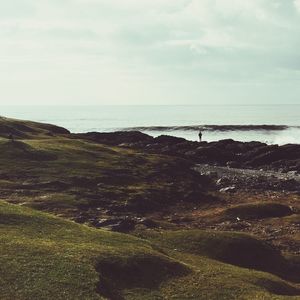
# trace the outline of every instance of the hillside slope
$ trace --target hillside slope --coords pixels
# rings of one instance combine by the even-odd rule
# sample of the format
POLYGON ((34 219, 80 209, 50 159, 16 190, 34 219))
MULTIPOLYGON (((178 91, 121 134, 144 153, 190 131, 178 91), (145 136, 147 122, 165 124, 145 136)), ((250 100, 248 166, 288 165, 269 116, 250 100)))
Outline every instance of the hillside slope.
POLYGON ((67 129, 54 125, 42 123, 21 120, 8 118, 0 116, 0 137, 6 138, 11 135, 15 138, 43 138, 43 137, 66 134, 67 135, 71 133, 67 129))
POLYGON ((0 249, 1 253, 0 262, 0 298, 4 300, 15 299, 173 299, 300 299, 300 291, 291 285, 273 275, 249 270, 222 263, 188 251, 170 251, 166 248, 159 251, 148 242, 128 235, 97 230, 26 208, 1 202, 0 207, 0 249))

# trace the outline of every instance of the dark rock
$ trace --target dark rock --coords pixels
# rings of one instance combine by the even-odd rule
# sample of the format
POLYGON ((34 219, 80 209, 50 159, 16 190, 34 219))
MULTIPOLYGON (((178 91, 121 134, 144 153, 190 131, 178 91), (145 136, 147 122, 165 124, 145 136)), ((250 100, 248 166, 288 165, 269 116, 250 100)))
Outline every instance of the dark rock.
POLYGON ((168 145, 177 144, 188 142, 183 138, 182 138, 166 135, 163 135, 156 137, 154 140, 155 143, 162 144, 170 144, 168 145))
POLYGON ((228 161, 226 164, 226 166, 232 168, 236 168, 240 167, 240 164, 238 162, 234 161, 228 161))
POLYGON ((117 218, 105 219, 95 220, 94 222, 90 223, 97 228, 102 228, 108 230, 120 232, 128 232, 134 229, 136 224, 136 221, 132 218, 128 217, 125 217, 121 218, 117 218))
POLYGON ((227 226, 226 230, 242 230, 251 226, 251 224, 247 222, 243 221, 238 221, 234 223, 231 223, 231 224, 227 226))
POLYGON ((111 230, 114 231, 121 232, 125 233, 130 231, 134 229, 136 224, 136 222, 134 220, 130 219, 125 219, 118 222, 118 223, 106 226, 106 228, 111 230))
POLYGON ((80 137, 79 138, 91 140, 95 142, 110 145, 116 145, 133 143, 144 142, 148 142, 153 140, 153 137, 150 136, 146 134, 136 131, 121 131, 119 132, 103 133, 95 132, 91 132, 82 134, 78 134, 72 135, 76 138, 80 137))
POLYGON ((121 220, 111 219, 101 219, 99 220, 95 220, 95 221, 92 225, 98 228, 104 227, 106 226, 113 225, 119 222, 121 220))
POLYGON ((218 172, 212 171, 208 171, 200 174, 203 176, 206 176, 212 179, 214 179, 218 178, 218 172))
POLYGON ((289 160, 287 161, 293 160, 300 159, 300 145, 293 145, 289 144, 289 145, 278 146, 276 145, 268 146, 257 149, 246 155, 245 159, 249 160, 245 164, 256 167, 266 165, 268 165, 278 161, 282 161, 283 162, 289 160))
POLYGON ((228 186, 228 184, 229 184, 231 180, 230 179, 226 177, 223 177, 221 178, 216 181, 216 185, 219 186, 228 186))
POLYGON ((294 179, 288 179, 278 182, 277 187, 278 189, 283 190, 294 191, 292 190, 299 191, 300 191, 300 183, 294 179))
POLYGON ((78 223, 82 224, 88 221, 88 218, 86 216, 80 215, 76 217, 73 219, 76 223, 78 223))
POLYGON ((141 218, 137 220, 137 224, 140 224, 145 226, 149 228, 156 228, 158 226, 156 222, 151 219, 147 218, 141 218))
POLYGON ((78 137, 95 141, 96 142, 111 145, 119 145, 141 149, 150 153, 171 155, 187 159, 195 163, 205 163, 227 166, 231 168, 249 168, 275 170, 281 170, 284 172, 294 171, 300 173, 300 145, 293 144, 289 144, 281 146, 275 145, 268 145, 264 143, 256 142, 241 142, 230 139, 226 139, 214 142, 193 142, 180 138, 172 136, 164 135, 154 138, 138 131, 127 131, 123 132, 101 133, 94 132, 73 135, 76 139, 78 137))
POLYGON ((208 144, 207 146, 203 147, 198 147, 195 154, 195 160, 198 162, 215 163, 224 164, 228 161, 234 160, 234 154, 231 152, 227 151, 223 149, 221 151, 217 146, 208 144))

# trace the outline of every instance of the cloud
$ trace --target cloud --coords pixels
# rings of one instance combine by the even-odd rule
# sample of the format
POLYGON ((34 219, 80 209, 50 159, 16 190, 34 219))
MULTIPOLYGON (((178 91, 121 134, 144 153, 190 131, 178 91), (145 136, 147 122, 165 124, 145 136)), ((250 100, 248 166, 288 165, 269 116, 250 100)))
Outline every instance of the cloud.
POLYGON ((300 1, 298 0, 294 0, 294 4, 299 13, 300 13, 300 1))
MULTIPOLYGON (((118 102, 154 101, 159 102, 165 99, 178 99, 187 93, 190 102, 197 103, 199 82, 206 84, 205 95, 215 100, 216 94, 209 89, 209 85, 226 86, 226 92, 241 85, 246 93, 251 93, 251 86, 264 85, 264 91, 261 95, 273 95, 269 85, 280 84, 287 93, 293 93, 290 83, 299 84, 300 68, 298 54, 300 50, 300 4, 299 0, 137 0, 40 0, 15 0, 13 5, 8 1, 0 2, 0 64, 0 80, 8 86, 23 86, 22 78, 30 83, 31 88, 27 88, 28 99, 40 99, 35 91, 30 95, 35 80, 41 81, 45 91, 54 89, 48 81, 59 81, 59 93, 50 96, 60 98, 74 96, 74 102, 83 102, 71 90, 72 85, 84 90, 89 89, 90 101, 104 103, 108 98, 118 102), (110 89, 106 87, 124 86, 124 82, 131 87, 118 94, 118 88, 110 89), (97 80, 105 83, 106 88, 101 91, 98 87, 97 80), (149 91, 141 99, 139 92, 142 87, 149 91), (176 86, 176 96, 172 88, 167 92, 165 86, 176 86), (158 99, 151 99, 150 95, 155 95, 158 99), (65 81, 65 89, 60 88, 65 81), (88 84, 87 78, 92 79, 88 84)), ((17 91, 4 90, 0 94, 2 99, 11 99, 18 102, 17 91)), ((299 100, 298 89, 294 89, 294 102, 299 100)), ((230 96, 224 93, 224 101, 229 101, 230 96)), ((257 92, 257 98, 263 97, 257 92)), ((240 101, 237 95, 234 101, 240 101)), ((240 95, 241 91, 233 94, 240 95)))

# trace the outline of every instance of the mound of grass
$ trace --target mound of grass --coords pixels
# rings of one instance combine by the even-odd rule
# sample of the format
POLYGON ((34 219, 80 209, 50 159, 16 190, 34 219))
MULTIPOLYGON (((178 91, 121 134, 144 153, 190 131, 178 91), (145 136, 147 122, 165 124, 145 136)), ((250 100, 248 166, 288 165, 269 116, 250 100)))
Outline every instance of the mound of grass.
POLYGON ((176 258, 186 263, 194 268, 194 272, 187 276, 173 279, 169 284, 163 287, 163 293, 166 299, 229 299, 292 299, 300 299, 299 294, 299 290, 288 283, 266 273, 251 271, 247 269, 238 268, 234 266, 222 263, 199 256, 177 251, 174 255, 176 258))
POLYGON ((282 297, 278 295, 299 295, 299 291, 289 283, 285 282, 270 274, 252 271, 229 265, 210 259, 187 247, 191 247, 192 242, 185 240, 182 236, 172 240, 169 233, 163 234, 154 247, 148 241, 124 234, 113 233, 94 229, 55 217, 27 208, 0 202, 0 298, 4 300, 17 299, 117 299, 256 299, 286 299, 287 296, 282 297), (175 251, 168 250, 176 245, 178 241, 182 245, 182 249, 175 251), (191 242, 183 246, 182 242, 191 242))
MULTIPOLYGON (((187 274, 189 271, 187 267, 152 249, 149 243, 130 236, 96 230, 85 226, 76 224, 22 207, 11 205, 1 202, 0 207, 0 299, 101 299, 106 296, 119 295, 126 289, 157 289, 161 282, 170 278, 187 274)), ((138 291, 134 294, 139 295, 138 291)))
POLYGON ((7 138, 11 133, 14 138, 42 138, 51 136, 56 135, 67 134, 71 133, 69 131, 61 127, 54 125, 29 121, 20 120, 8 118, 0 117, 0 137, 7 138))
POLYGON ((0 142, 0 150, 2 154, 2 160, 5 159, 9 161, 20 160, 20 159, 24 160, 40 161, 55 160, 56 156, 52 153, 50 151, 44 150, 39 150, 33 147, 28 144, 21 141, 11 141, 3 140, 1 141, 0 142))
POLYGON ((224 219, 235 219, 237 218, 249 220, 252 219, 260 219, 278 217, 283 217, 288 216, 293 214, 292 209, 288 206, 283 204, 277 203, 267 203, 255 203, 238 205, 231 207, 227 209, 221 214, 224 219))
MULTIPOLYGON (((295 213, 295 214, 280 218, 276 218, 276 222, 280 224, 281 226, 292 225, 292 224, 299 225, 300 223, 300 215, 299 213, 295 213)), ((274 219, 267 219, 269 220, 265 220, 264 223, 268 224, 272 224, 274 221, 274 219)))
POLYGON ((231 232, 205 231, 196 230, 168 231, 160 233, 153 233, 150 237, 156 244, 160 244, 164 247, 207 257, 223 262, 238 266, 272 273, 287 279, 300 282, 300 270, 299 266, 294 266, 278 251, 265 242, 254 237, 246 234, 231 232))
POLYGON ((122 299, 120 291, 134 289, 142 289, 150 291, 157 291, 162 283, 169 280, 171 278, 183 276, 189 274, 191 271, 186 267, 177 262, 168 260, 162 256, 146 255, 143 253, 130 256, 126 261, 115 256, 108 257, 100 262, 97 267, 97 269, 100 275, 100 285, 97 287, 101 294, 111 299, 115 299, 119 298, 122 299))

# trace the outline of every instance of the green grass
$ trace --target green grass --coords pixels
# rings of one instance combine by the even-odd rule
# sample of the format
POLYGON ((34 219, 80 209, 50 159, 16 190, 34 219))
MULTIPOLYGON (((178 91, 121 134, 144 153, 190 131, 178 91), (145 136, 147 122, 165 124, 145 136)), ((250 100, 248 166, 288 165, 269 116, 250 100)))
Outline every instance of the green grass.
POLYGON ((174 249, 185 252, 197 255, 205 256, 219 261, 246 268, 269 272, 277 275, 283 278, 297 282, 300 282, 300 270, 299 266, 295 266, 278 251, 266 243, 250 235, 241 233, 212 231, 186 230, 181 231, 166 231, 159 233, 150 231, 141 235, 154 241, 154 243, 170 249, 174 249))
POLYGON ((162 281, 169 277, 176 276, 189 272, 186 267, 156 251, 146 242, 131 236, 97 230, 60 219, 30 209, 1 202, 0 207, 0 247, 1 251, 0 264, 0 299, 101 299, 100 294, 112 293, 119 294, 119 289, 132 288, 154 289, 162 281), (120 276, 126 273, 129 277, 121 282, 120 276), (152 276, 155 269, 156 275, 152 276), (115 289, 110 291, 110 286, 115 289), (131 277, 130 272, 134 273, 131 277))
POLYGON ((54 125, 29 121, 0 117, 0 137, 7 139, 12 133, 14 139, 23 138, 43 138, 51 136, 59 135, 64 134, 68 134, 68 131, 63 128, 54 125))
MULTIPOLYGON (((200 232, 189 233, 195 237, 186 241, 187 232, 162 234, 159 239, 151 238, 151 243, 145 240, 128 235, 108 232, 94 229, 42 213, 28 208, 0 202, 0 299, 106 299, 219 299, 263 299, 273 299, 300 298, 290 296, 296 293, 300 294, 293 286, 270 274, 248 270, 219 262, 193 250, 192 240, 198 240, 200 232)), ((224 235, 225 240, 229 237, 224 235)))
POLYGON ((262 202, 258 203, 243 204, 237 205, 228 208, 220 214, 221 219, 234 219, 239 218, 243 220, 257 219, 261 219, 277 217, 282 217, 291 215, 293 213, 290 207, 286 205, 280 203, 266 202, 262 202))
POLYGON ((74 211, 80 211, 92 208, 117 206, 123 211, 147 212, 156 210, 181 201, 195 201, 200 203, 210 198, 202 194, 208 189, 205 179, 200 179, 198 174, 190 170, 191 166, 188 162, 177 158, 141 153, 133 150, 96 144, 92 142, 61 137, 51 137, 52 138, 18 140, 13 142, 5 140, 0 141, 0 149, 1 153, 0 162, 0 189, 9 195, 5 198, 14 203, 20 203, 52 212, 59 212, 71 217, 74 211), (194 194, 188 199, 184 197, 192 190, 194 194), (58 194, 58 200, 53 199, 53 194, 58 194), (38 199, 45 199, 44 204, 38 199))

